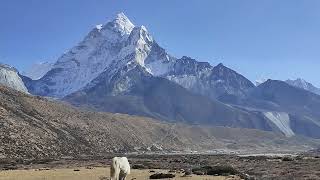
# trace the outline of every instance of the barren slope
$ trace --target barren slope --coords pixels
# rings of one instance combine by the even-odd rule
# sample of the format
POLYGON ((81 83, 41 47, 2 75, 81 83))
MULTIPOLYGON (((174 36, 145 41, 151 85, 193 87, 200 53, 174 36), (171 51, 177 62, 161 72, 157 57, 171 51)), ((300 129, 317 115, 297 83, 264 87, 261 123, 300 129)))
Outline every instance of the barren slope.
POLYGON ((201 127, 163 123, 152 119, 119 114, 115 114, 91 112, 83 112, 67 105, 40 97, 35 97, 1 86, 0 87, 0 158, 35 158, 90 155, 102 155, 109 152, 131 152, 151 150, 184 150, 188 149, 197 150, 211 150, 217 148, 221 148, 261 150, 273 149, 277 150, 281 149, 292 150, 304 150, 316 146, 317 142, 312 140, 298 137, 287 138, 279 134, 254 130, 225 128, 201 127))

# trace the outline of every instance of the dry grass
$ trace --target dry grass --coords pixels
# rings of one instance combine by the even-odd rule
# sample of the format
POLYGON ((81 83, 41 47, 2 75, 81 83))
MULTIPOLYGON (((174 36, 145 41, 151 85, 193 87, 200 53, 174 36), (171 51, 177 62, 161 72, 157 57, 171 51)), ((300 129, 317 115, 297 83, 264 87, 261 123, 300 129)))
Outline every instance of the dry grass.
MULTIPOLYGON (((60 169, 40 170, 42 171, 36 170, 20 170, 4 171, 0 171, 0 179, 3 180, 107 180, 109 176, 109 168, 95 168, 91 169, 81 168, 75 168, 81 171, 73 171, 76 169, 70 169, 66 168, 64 169, 60 169)), ((178 173, 177 172, 175 180, 221 180, 232 179, 231 177, 213 176, 200 176, 192 175, 192 177, 180 177, 183 175, 178 173)), ((133 170, 127 179, 130 180, 136 178, 136 180, 143 180, 148 179, 151 174, 148 170, 133 170)), ((165 170, 156 170, 156 172, 168 172, 165 170)))

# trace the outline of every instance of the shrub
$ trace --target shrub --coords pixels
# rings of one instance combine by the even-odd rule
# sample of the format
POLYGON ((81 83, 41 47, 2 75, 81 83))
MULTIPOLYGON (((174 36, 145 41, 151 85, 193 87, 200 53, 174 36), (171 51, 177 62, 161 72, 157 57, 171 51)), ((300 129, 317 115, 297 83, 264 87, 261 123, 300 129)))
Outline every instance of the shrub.
POLYGON ((184 175, 187 176, 191 175, 192 173, 193 172, 189 169, 188 169, 184 171, 184 175))
POLYGON ((231 166, 226 165, 224 166, 205 166, 198 168, 196 168, 192 169, 192 172, 197 175, 235 175, 239 173, 238 171, 231 166))
POLYGON ((292 157, 286 156, 282 158, 282 161, 293 161, 294 159, 292 157))
POLYGON ((231 166, 215 166, 213 167, 207 171, 207 175, 217 175, 215 174, 220 175, 234 175, 238 174, 238 171, 231 166))
POLYGON ((132 169, 147 169, 145 165, 141 164, 136 164, 132 166, 132 169))
POLYGON ((200 170, 196 170, 198 171, 193 171, 193 174, 198 175, 205 175, 205 172, 200 170))
POLYGON ((154 174, 150 176, 150 179, 164 179, 169 178, 173 178, 176 176, 174 174, 170 174, 158 173, 159 174, 154 174))
POLYGON ((18 169, 18 167, 14 165, 7 165, 9 166, 4 166, 1 168, 0 169, 1 170, 14 170, 18 169))

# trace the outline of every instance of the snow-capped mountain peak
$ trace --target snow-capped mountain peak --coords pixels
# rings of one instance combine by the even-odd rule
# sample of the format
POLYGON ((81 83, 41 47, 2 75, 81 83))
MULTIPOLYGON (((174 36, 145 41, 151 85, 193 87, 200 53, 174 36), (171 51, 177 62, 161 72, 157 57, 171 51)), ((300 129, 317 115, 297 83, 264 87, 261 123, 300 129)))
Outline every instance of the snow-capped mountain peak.
POLYGON ((130 67, 140 66, 149 73, 154 76, 158 76, 166 78, 181 85, 186 88, 196 93, 205 95, 210 94, 210 97, 216 98, 222 94, 243 94, 251 85, 249 81, 235 72, 221 64, 213 68, 209 63, 203 62, 199 62, 193 59, 185 57, 178 59, 170 55, 160 46, 157 43, 144 26, 135 26, 123 13, 119 13, 115 19, 103 25, 99 25, 92 30, 81 42, 59 58, 52 69, 42 78, 33 85, 32 93, 39 95, 51 96, 60 98, 84 88, 87 84, 94 85, 96 81, 90 83, 103 73, 106 79, 111 80, 116 74, 121 75, 120 71, 125 72, 131 69, 130 67))
POLYGON ((131 32, 135 27, 131 21, 122 13, 119 13, 114 19, 103 25, 97 25, 82 41, 62 55, 56 62, 51 70, 38 81, 34 83, 33 93, 40 95, 59 97, 63 97, 82 88, 94 79, 115 61, 123 60, 128 54, 132 54, 133 49, 131 46, 127 49, 126 45, 131 32))
POLYGON ((135 26, 134 25, 129 19, 122 11, 121 13, 117 14, 116 18, 112 21, 113 27, 115 29, 120 31, 122 35, 128 34, 132 33, 131 32, 135 26))
POLYGON ((299 85, 300 87, 305 89, 309 87, 308 86, 309 83, 305 80, 301 78, 297 78, 299 79, 294 80, 295 84, 299 85))
POLYGON ((288 84, 292 86, 293 86, 309 91, 314 93, 320 95, 320 88, 315 87, 314 85, 301 78, 297 78, 296 80, 289 80, 291 79, 284 81, 288 84))

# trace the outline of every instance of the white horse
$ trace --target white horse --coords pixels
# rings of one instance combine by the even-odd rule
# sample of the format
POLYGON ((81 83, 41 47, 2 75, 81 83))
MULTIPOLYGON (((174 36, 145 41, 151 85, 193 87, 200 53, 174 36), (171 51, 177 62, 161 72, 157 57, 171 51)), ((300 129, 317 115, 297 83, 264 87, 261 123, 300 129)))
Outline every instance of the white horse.
POLYGON ((111 180, 125 180, 127 175, 130 174, 130 165, 127 158, 125 157, 115 157, 112 159, 112 163, 110 168, 111 180))

